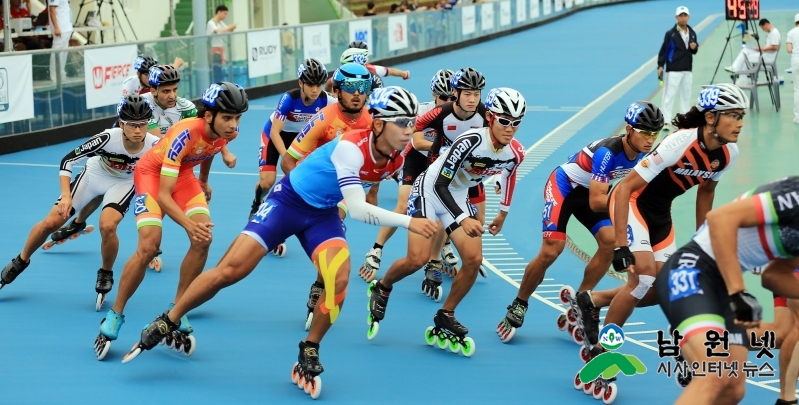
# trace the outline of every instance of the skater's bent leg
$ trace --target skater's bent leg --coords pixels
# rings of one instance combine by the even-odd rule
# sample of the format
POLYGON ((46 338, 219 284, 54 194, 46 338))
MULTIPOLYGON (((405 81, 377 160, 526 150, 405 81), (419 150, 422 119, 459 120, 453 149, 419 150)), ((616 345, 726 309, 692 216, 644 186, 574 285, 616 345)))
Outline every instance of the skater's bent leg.
POLYGON ((635 262, 634 269, 635 273, 628 273, 628 280, 619 293, 613 298, 605 318, 605 325, 612 323, 622 327, 639 302, 647 293, 651 288, 654 282, 656 274, 656 269, 653 252, 634 252, 635 262))
POLYGON ((96 197, 80 210, 75 218, 75 222, 80 223, 85 223, 90 216, 99 208, 102 203, 103 199, 103 195, 101 195, 96 197))
POLYGON ((606 307, 610 305, 615 296, 619 294, 625 287, 624 285, 608 290, 596 291, 591 291, 591 296, 595 306, 598 308, 606 307))
POLYGON ((154 258, 160 245, 162 234, 162 230, 161 226, 151 225, 143 225, 138 230, 139 239, 136 251, 128 260, 125 264, 119 280, 119 286, 114 304, 112 309, 118 313, 122 313, 128 300, 133 295, 144 278, 147 264, 154 258))
POLYGON ((339 316, 346 295, 350 269, 350 255, 346 241, 336 238, 324 242, 314 250, 312 260, 317 265, 318 271, 324 280, 325 287, 319 298, 318 304, 314 310, 314 318, 306 341, 320 343, 326 333, 339 316))
MULTIPOLYGON (((736 378, 728 378, 725 372, 720 378, 718 374, 708 373, 705 377, 692 379, 675 403, 675 405, 715 405, 736 404, 743 398, 745 389, 745 373, 738 373, 736 378)), ((707 349, 705 345, 705 333, 698 333, 689 337, 681 347, 681 353, 689 364, 696 362, 703 363, 716 362, 717 358, 709 358, 706 353, 707 349)), ((748 351, 745 347, 738 345, 730 345, 730 356, 722 360, 732 367, 733 361, 743 365, 748 356, 748 351)))
MULTIPOLYGON (((189 249, 180 267, 180 276, 175 301, 177 302, 190 284, 202 271, 206 264, 209 248, 213 238, 203 241, 196 241, 189 236, 191 243, 189 249)), ((198 223, 205 223, 210 222, 209 216, 204 213, 197 213, 189 218, 198 223)))
POLYGON ((479 268, 482 262, 482 237, 477 237, 473 238, 467 235, 461 226, 449 234, 453 243, 461 256, 462 263, 462 267, 453 280, 450 291, 442 308, 446 310, 455 310, 457 306, 470 290, 476 280, 479 268))
POLYGON ((68 221, 58 214, 58 210, 57 206, 54 206, 45 218, 44 220, 35 224, 31 230, 20 255, 21 259, 26 262, 30 261, 30 256, 46 241, 50 234, 51 234, 57 230, 68 221))
POLYGON ((447 238, 446 230, 441 227, 438 231, 432 238, 432 247, 430 252, 430 256, 429 260, 440 260, 442 250, 444 245, 447 238))
POLYGON ((408 249, 406 257, 396 260, 390 267, 380 282, 382 286, 391 289, 393 284, 414 273, 424 266, 429 259, 432 246, 431 245, 432 241, 423 236, 412 232, 408 232, 408 249))
POLYGON ((487 202, 483 201, 476 204, 474 205, 478 208, 476 216, 475 214, 475 218, 482 224, 485 224, 486 212, 486 203, 487 202))
POLYGON ((260 199, 263 200, 263 196, 267 195, 276 181, 276 171, 263 171, 259 173, 259 181, 257 186, 260 186, 262 195, 260 199))
POLYGON ((118 225, 123 218, 122 213, 115 208, 108 206, 101 211, 100 218, 99 227, 101 235, 101 245, 102 269, 108 270, 112 270, 118 253, 119 243, 117 232, 118 225))
POLYGON ((250 236, 240 234, 233 242, 216 267, 204 272, 194 279, 175 303, 175 307, 169 312, 169 317, 173 322, 178 323, 179 319, 191 310, 201 305, 212 298, 222 289, 234 284, 246 277, 252 272, 263 257, 267 254, 267 250, 257 241, 250 236))
POLYGON ((378 195, 380 183, 377 183, 372 186, 369 189, 366 195, 366 202, 369 204, 376 206, 378 205, 378 195))
MULTIPOLYGON (((408 197, 409 197, 412 186, 408 185, 401 185, 398 191, 398 196, 397 205, 393 211, 402 214, 407 214, 407 209, 408 197)), ((396 232, 397 228, 393 227, 380 227, 376 241, 376 243, 382 246, 386 244, 387 242, 393 235, 396 232)))
POLYGON ((608 270, 612 262, 615 242, 615 237, 613 227, 609 226, 605 226, 600 228, 595 235, 598 247, 597 251, 586 266, 582 283, 578 286, 578 291, 593 290, 608 270))
POLYGON ((547 238, 542 239, 542 245, 538 255, 529 262, 525 269, 517 297, 522 300, 527 301, 537 287, 543 280, 547 269, 550 267, 563 251, 565 246, 565 240, 547 238))
MULTIPOLYGON (((658 302, 656 290, 657 289, 651 288, 647 292, 643 299, 640 300, 636 306, 638 308, 648 307, 658 305, 658 302)), ((656 271, 655 276, 656 278, 664 264, 664 262, 655 262, 656 271)))

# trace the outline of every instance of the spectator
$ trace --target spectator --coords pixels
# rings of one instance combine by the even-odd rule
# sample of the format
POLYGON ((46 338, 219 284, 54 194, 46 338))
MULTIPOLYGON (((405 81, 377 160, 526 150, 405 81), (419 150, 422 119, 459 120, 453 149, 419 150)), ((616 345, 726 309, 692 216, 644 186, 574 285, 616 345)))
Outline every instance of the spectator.
MULTIPOLYGON (((73 32, 72 17, 69 0, 47 0, 50 28, 53 36, 52 49, 66 49, 73 32)), ((50 71, 52 80, 55 81, 55 77, 56 71, 60 72, 62 78, 66 78, 65 65, 67 60, 68 52, 60 52, 59 56, 60 66, 56 70, 55 54, 51 54, 50 71)))
POLYGON ((794 114, 793 123, 799 124, 799 13, 794 16, 795 27, 788 32, 786 41, 787 45, 787 50, 791 57, 791 68, 793 77, 794 89, 794 114))
POLYGON ((418 4, 418 0, 413 0, 411 4, 407 8, 411 11, 423 11, 427 9, 427 7, 425 6, 421 6, 418 4))
POLYGON ((668 130, 671 121, 674 117, 672 110, 676 94, 680 92, 680 113, 686 113, 692 105, 691 100, 692 78, 692 57, 698 50, 697 37, 695 31, 687 24, 690 17, 688 7, 681 6, 676 9, 676 17, 677 23, 674 28, 670 29, 666 34, 658 56, 658 76, 663 78, 664 66, 666 71, 665 82, 661 107, 667 124, 664 129, 668 130))
POLYGON ((377 15, 376 11, 375 10, 375 3, 373 2, 368 2, 367 5, 367 10, 364 14, 363 16, 365 17, 368 16, 373 16, 377 15))
MULTIPOLYGON (((229 26, 223 21, 226 17, 228 13, 228 7, 221 5, 216 8, 214 17, 208 21, 206 29, 206 35, 218 34, 235 31, 236 27, 236 23, 229 26)), ((224 43, 222 38, 218 37, 211 38, 211 55, 219 55, 221 65, 225 63, 224 43)))
POLYGON ((437 4, 436 9, 439 10, 451 10, 453 6, 452 5, 449 0, 439 0, 439 4, 437 4))
POLYGON ((391 3, 389 14, 391 14, 400 12, 399 9, 400 6, 398 4, 394 3, 392 5, 391 3))
POLYGON ((776 59, 781 41, 781 36, 778 30, 766 19, 761 19, 759 25, 762 30, 768 34, 765 42, 764 47, 744 47, 739 53, 732 65, 724 69, 735 73, 746 69, 746 61, 753 65, 759 61, 762 51, 763 60, 765 64, 772 64, 776 59))
MULTIPOLYGON (((15 51, 31 50, 36 49, 42 49, 39 43, 31 37, 20 37, 13 39, 15 51)), ((10 15, 12 19, 25 18, 31 17, 29 11, 21 6, 21 0, 10 0, 10 15)), ((4 28, 3 16, 0 13, 0 31, 4 28)), ((2 1, 0 1, 0 5, 2 5, 2 1)))

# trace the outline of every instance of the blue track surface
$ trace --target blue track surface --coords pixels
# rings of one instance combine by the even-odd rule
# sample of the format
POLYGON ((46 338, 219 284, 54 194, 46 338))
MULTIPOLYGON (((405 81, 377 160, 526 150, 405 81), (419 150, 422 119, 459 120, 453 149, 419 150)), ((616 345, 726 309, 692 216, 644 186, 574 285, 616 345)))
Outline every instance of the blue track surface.
MULTIPOLYGON (((189 245, 182 229, 167 221, 162 245, 163 273, 150 272, 126 309, 126 323, 105 361, 97 362, 92 347, 98 325, 115 297, 116 285, 101 313, 94 312, 94 281, 100 263, 98 232, 36 254, 23 276, 0 292, 0 371, 0 403, 127 403, 187 401, 200 404, 311 401, 290 382, 290 368, 297 358, 297 343, 307 335, 303 328, 307 295, 316 272, 294 238, 288 241, 287 257, 267 256, 252 275, 190 314, 198 349, 190 359, 160 346, 125 366, 119 361, 139 336, 140 328, 165 309, 174 297, 179 265, 189 245)), ((327 403, 413 403, 451 401, 461 403, 546 403, 595 404, 599 402, 572 388, 572 378, 582 365, 575 343, 555 327, 556 309, 532 298, 525 325, 507 346, 496 337, 495 329, 517 289, 494 272, 479 280, 458 310, 458 319, 468 327, 478 349, 471 359, 426 346, 422 336, 439 305, 420 293, 421 271, 395 286, 388 312, 375 341, 366 340, 366 286, 356 272, 378 229, 347 220, 353 270, 345 308, 321 346, 324 388, 320 400, 327 403)), ((475 67, 485 74, 489 87, 513 87, 523 92, 531 109, 517 136, 527 148, 587 105, 629 75, 657 52, 662 36, 671 23, 677 1, 652 1, 590 10, 538 28, 457 51, 399 66, 412 71, 414 80, 406 82, 387 80, 387 84, 404 85, 423 99, 429 98, 429 78, 439 68, 475 67)), ((2 232, 0 239, 2 264, 18 253, 30 227, 47 213, 58 194, 57 163, 73 145, 63 144, 0 157, 2 232)), ((632 89, 520 181, 503 235, 510 249, 485 256, 500 271, 505 258, 531 259, 538 250, 542 186, 551 169, 588 142, 611 134, 622 121, 623 110, 633 100, 647 98, 658 86, 653 76, 632 89)), ((214 240, 206 268, 213 267, 245 224, 257 176, 256 156, 261 128, 277 101, 277 96, 253 101, 231 150, 238 156, 238 166, 230 171, 217 159, 211 176, 214 240)), ((645 375, 619 379, 618 404, 670 404, 680 393, 673 380, 655 373, 659 360, 654 351, 628 342, 620 351, 638 356, 649 369, 645 375)), ((566 252, 551 269, 544 284, 578 284, 584 263, 566 252)), ((137 239, 135 223, 130 212, 119 229, 121 246, 115 269, 117 283, 123 264, 134 251, 137 239)), ((625 332, 664 329, 665 320, 658 307, 635 311, 625 332)), ((384 250, 383 271, 406 251, 405 231, 400 231, 384 250)), ((692 25, 723 9, 715 2, 697 1, 691 3, 692 25)), ((772 403, 777 394, 748 384, 746 404, 772 403)), ((396 203, 394 182, 383 182, 378 204, 391 209, 396 203)), ((770 1, 762 7, 785 8, 795 5, 793 0, 770 1)), ((705 38, 723 19, 718 18, 698 36, 705 38)), ((653 332, 629 335, 636 339, 655 339, 653 332)), ((600 286, 614 286, 618 282, 607 278, 600 286)), ((555 297, 542 286, 540 296, 555 297)))

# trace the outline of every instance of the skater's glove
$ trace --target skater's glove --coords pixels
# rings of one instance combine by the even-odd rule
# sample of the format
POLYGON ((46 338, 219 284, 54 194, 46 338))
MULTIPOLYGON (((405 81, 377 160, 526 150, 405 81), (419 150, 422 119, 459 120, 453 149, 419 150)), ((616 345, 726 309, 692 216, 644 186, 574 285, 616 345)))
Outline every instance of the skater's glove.
POLYGON ((623 271, 627 270, 630 266, 635 264, 635 259, 628 246, 625 246, 614 248, 614 253, 613 260, 612 264, 615 271, 623 271))
POLYGON ((730 295, 730 305, 735 315, 735 324, 742 324, 747 327, 756 327, 762 318, 762 307, 758 302, 755 297, 750 294, 745 289, 734 294, 730 295))

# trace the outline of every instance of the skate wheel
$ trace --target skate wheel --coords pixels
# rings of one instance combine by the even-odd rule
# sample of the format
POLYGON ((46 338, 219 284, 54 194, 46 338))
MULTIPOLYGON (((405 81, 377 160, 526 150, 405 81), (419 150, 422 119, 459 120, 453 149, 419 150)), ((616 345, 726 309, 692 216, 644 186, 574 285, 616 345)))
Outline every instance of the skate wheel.
MULTIPOLYGON (((368 340, 372 340, 377 336, 379 329, 379 322, 372 322, 367 332, 367 336, 368 340)), ((371 313, 370 316, 371 318, 371 313)))
POLYGON ((579 372, 578 372, 575 377, 574 381, 573 382, 573 387, 577 390, 583 389, 582 388, 583 384, 579 376, 579 372))
POLYGON ((166 345, 168 349, 174 349, 176 344, 174 337, 172 334, 170 334, 165 337, 166 345))
POLYGON ((300 363, 296 362, 295 363, 292 367, 291 376, 291 380, 293 384, 297 384, 298 378, 299 380, 299 375, 298 370, 299 364, 300 363))
POLYGON ((318 399, 321 394, 322 388, 322 382, 321 377, 317 376, 315 376, 312 381, 309 394, 312 399, 318 399))
POLYGON ((280 243, 273 252, 277 257, 283 258, 285 255, 286 251, 286 247, 284 243, 280 243))
POLYGON ((421 289, 423 293, 424 294, 430 296, 430 295, 428 292, 427 286, 426 284, 426 280, 423 280, 421 285, 421 289))
POLYGON ((471 337, 467 337, 463 339, 463 342, 461 346, 461 353, 466 357, 471 357, 474 353, 476 349, 476 346, 474 341, 471 337))
POLYGON ((123 365, 131 361, 137 357, 142 351, 142 350, 138 343, 133 346, 132 350, 123 357, 122 361, 123 365))
POLYGON ((148 268, 157 272, 160 272, 162 268, 162 261, 160 257, 156 257, 149 263, 148 268))
POLYGON ((583 329, 579 327, 575 327, 572 333, 572 337, 575 343, 579 345, 581 345, 585 342, 583 329))
POLYGON ((566 313, 566 317, 569 324, 573 325, 577 325, 577 324, 579 320, 579 314, 575 308, 570 308, 566 313))
POLYGON ((479 268, 479 273, 483 278, 487 278, 487 272, 484 266, 481 264, 479 268))
POLYGON ((515 334, 516 328, 511 326, 509 329, 506 329, 504 334, 500 336, 502 342, 504 343, 508 343, 512 338, 515 334))
POLYGON ((166 338, 162 338, 159 342, 158 344, 161 345, 165 345, 166 343, 166 338))
POLYGON ((90 234, 95 228, 94 225, 87 225, 85 229, 80 233, 84 235, 90 234))
POLYGON ((299 377, 297 381, 297 387, 302 390, 304 387, 305 381, 304 376, 301 371, 300 373, 299 371, 299 377))
MULTIPOLYGON (((376 279, 375 281, 371 281, 367 289, 367 297, 371 297, 374 287, 375 289, 375 284, 377 283, 376 279)), ((366 306, 369 308, 369 305, 366 306)))
POLYGON ((111 345, 111 341, 101 334, 96 338, 95 345, 95 351, 98 361, 102 361, 107 354, 110 349, 111 345))
POLYGON ((77 239, 82 233, 75 233, 77 234, 70 235, 68 238, 68 239, 73 240, 77 239))
POLYGON ((438 348, 442 350, 446 350, 448 346, 449 339, 445 337, 439 336, 437 335, 436 343, 437 343, 438 348))
POLYGON ((312 384, 311 380, 307 379, 306 378, 303 387, 303 389, 306 394, 310 394, 311 384, 312 384))
POLYGON ((583 384, 583 392, 587 395, 591 395, 594 387, 595 382, 592 381, 592 382, 585 384, 583 384))
POLYGON ((448 340, 448 344, 449 350, 453 353, 457 354, 461 349, 461 344, 458 342, 456 337, 452 337, 452 338, 448 340))
POLYGON ((436 342, 436 334, 433 333, 433 329, 435 329, 431 326, 429 326, 425 331, 425 340, 426 342, 429 346, 433 346, 436 342))
POLYGON ((557 319, 557 326, 560 331, 564 331, 567 329, 568 323, 566 316, 566 314, 560 314, 557 319))
POLYGON ((614 401, 617 395, 617 387, 615 383, 611 382, 604 391, 602 398, 604 405, 610 405, 614 401))
POLYGON ((571 335, 576 327, 576 326, 567 322, 567 327, 566 329, 568 334, 571 335))
POLYGON ((604 397, 605 387, 602 385, 604 384, 596 383, 595 382, 592 393, 594 398, 598 400, 604 397))
POLYGON ((441 286, 438 286, 436 289, 431 291, 432 295, 431 298, 436 302, 440 302, 441 299, 443 295, 443 290, 441 286))
POLYGON ((313 312, 309 312, 306 318, 305 327, 306 332, 307 331, 310 330, 311 324, 312 326, 313 316, 313 312))
POLYGON ((567 285, 564 285, 561 289, 559 293, 559 297, 561 302, 564 304, 568 305, 570 302, 569 298, 573 297, 575 296, 575 292, 573 288, 567 285))
POLYGON ((583 346, 580 351, 580 356, 581 360, 585 363, 588 363, 591 359, 590 351, 584 346, 583 346))
POLYGON ((42 249, 46 251, 50 249, 57 243, 51 240, 43 244, 42 249))
POLYGON ((183 351, 186 356, 189 357, 193 354, 196 348, 196 340, 194 336, 190 335, 189 335, 185 338, 183 346, 183 351))
POLYGON ((66 239, 62 239, 64 240, 57 241, 56 244, 61 245, 65 243, 66 243, 66 239))
POLYGON ((101 293, 97 293, 97 295, 95 305, 96 312, 99 312, 103 305, 105 300, 105 294, 101 293))
POLYGON ((689 373, 687 376, 680 373, 675 373, 675 381, 679 387, 683 389, 687 387, 690 384, 692 377, 689 373))

